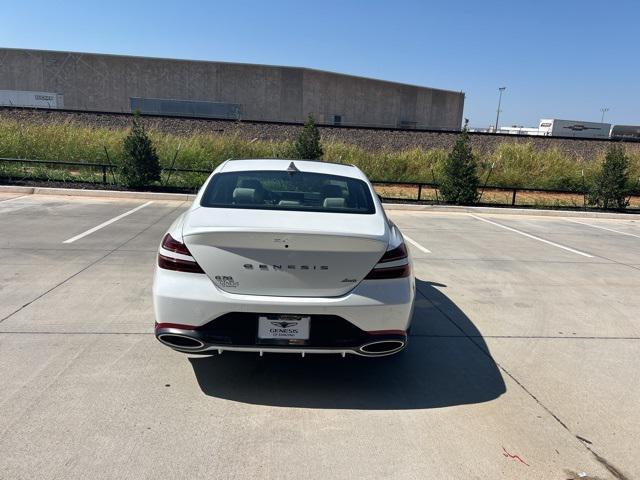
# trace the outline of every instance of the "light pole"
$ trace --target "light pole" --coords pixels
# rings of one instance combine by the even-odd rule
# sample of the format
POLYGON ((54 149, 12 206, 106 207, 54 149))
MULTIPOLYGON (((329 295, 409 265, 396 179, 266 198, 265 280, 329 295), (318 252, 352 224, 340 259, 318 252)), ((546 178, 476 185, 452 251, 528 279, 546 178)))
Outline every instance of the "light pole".
POLYGON ((506 87, 499 87, 499 99, 497 111, 495 128, 493 133, 497 133, 500 112, 501 102, 502 95, 504 90, 506 90, 506 87))
POLYGON ((604 107, 599 110, 602 112, 601 119, 601 123, 604 123, 604 119, 605 113, 609 111, 609 108, 605 107, 604 107))

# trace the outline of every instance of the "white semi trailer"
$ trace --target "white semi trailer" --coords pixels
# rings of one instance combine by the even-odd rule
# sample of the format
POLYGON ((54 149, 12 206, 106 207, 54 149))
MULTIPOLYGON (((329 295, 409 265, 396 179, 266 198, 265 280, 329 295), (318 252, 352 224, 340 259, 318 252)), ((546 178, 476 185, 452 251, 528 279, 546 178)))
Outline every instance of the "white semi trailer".
POLYGON ((0 90, 0 106, 34 107, 37 108, 55 108, 59 109, 64 107, 63 96, 62 94, 48 92, 30 91, 8 90, 0 90))
POLYGON ((606 123, 588 122, 568 120, 552 119, 541 119, 539 125, 539 135, 552 136, 571 137, 608 139, 610 134, 611 124, 606 123))

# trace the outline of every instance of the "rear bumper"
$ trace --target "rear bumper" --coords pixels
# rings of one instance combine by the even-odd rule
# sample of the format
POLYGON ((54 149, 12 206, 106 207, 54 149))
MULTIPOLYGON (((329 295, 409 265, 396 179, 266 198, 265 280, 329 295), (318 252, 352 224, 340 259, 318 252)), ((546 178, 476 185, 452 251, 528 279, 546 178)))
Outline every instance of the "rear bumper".
MULTIPOLYGON (((155 331, 156 338, 162 343, 182 353, 201 354, 221 353, 225 351, 233 351, 256 352, 262 354, 266 352, 278 353, 323 354, 352 354, 364 356, 384 356, 394 354, 404 349, 407 343, 407 333, 403 331, 363 332, 357 329, 359 333, 355 336, 330 338, 312 339, 307 345, 277 344, 260 344, 253 338, 243 341, 234 341, 233 335, 226 336, 218 334, 215 329, 208 326, 192 329, 178 328, 178 325, 156 324, 155 331)), ((210 326, 215 326, 215 319, 210 326)))
POLYGON ((196 353, 210 352, 217 350, 311 352, 316 353, 365 354, 359 349, 364 345, 373 341, 402 340, 406 343, 406 332, 410 326, 415 294, 415 281, 412 277, 384 280, 365 280, 344 296, 329 298, 305 297, 281 297, 231 294, 218 289, 206 275, 192 274, 156 268, 153 290, 154 307, 156 316, 156 335, 160 340, 164 333, 197 337, 204 347, 196 349, 171 347, 177 350, 196 353), (313 325, 321 325, 329 328, 328 319, 340 319, 355 328, 349 335, 338 335, 333 339, 328 333, 316 342, 313 337, 310 345, 300 346, 257 345, 254 338, 248 338, 251 327, 240 322, 251 322, 259 314, 280 314, 311 315, 313 325), (221 335, 215 329, 221 327, 221 321, 216 325, 216 319, 223 319, 226 327, 236 325, 245 335, 221 335))

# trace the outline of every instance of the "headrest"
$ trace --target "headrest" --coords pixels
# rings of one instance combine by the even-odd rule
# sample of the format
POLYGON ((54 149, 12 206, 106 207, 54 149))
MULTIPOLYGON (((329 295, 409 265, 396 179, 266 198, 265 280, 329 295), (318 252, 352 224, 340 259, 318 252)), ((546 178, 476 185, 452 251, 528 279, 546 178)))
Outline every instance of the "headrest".
POLYGON ((233 192, 233 200, 235 204, 250 204, 255 203, 255 189, 251 188, 235 188, 233 192))
POLYGON ((346 203, 344 198, 330 197, 329 198, 325 198, 323 202, 323 207, 326 208, 345 208, 345 203, 346 203))
POLYGON ((297 200, 280 200, 278 203, 278 205, 287 206, 300 206, 301 204, 301 202, 297 200))

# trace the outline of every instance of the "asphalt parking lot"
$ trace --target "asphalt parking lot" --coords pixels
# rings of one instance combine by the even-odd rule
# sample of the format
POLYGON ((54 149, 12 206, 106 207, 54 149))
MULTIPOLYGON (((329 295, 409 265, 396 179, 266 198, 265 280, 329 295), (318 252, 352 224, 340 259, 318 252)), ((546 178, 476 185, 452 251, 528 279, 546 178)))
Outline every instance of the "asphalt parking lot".
POLYGON ((640 478, 640 368, 640 219, 524 216, 504 214, 388 210, 389 215, 411 240, 419 291, 409 349, 401 355, 383 359, 237 354, 192 358, 172 351, 155 340, 150 289, 157 245, 168 224, 188 205, 183 202, 0 194, 0 479, 143 478, 402 478, 543 478, 640 478))

